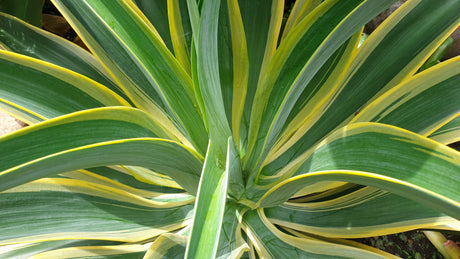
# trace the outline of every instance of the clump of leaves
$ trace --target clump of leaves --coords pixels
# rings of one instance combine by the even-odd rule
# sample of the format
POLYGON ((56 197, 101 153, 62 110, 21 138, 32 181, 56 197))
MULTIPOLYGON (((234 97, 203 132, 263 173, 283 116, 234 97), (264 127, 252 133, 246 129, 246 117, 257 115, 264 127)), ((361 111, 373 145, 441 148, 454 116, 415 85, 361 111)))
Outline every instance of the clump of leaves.
POLYGON ((107 257, 111 256, 157 258, 165 257, 210 258, 321 258, 326 257, 389 258, 393 255, 346 239, 390 234, 420 228, 459 230, 460 200, 460 153, 446 145, 460 140, 460 69, 460 58, 454 58, 414 75, 433 52, 460 23, 460 1, 411 0, 398 10, 358 48, 362 26, 392 4, 395 0, 296 1, 282 32, 283 1, 191 0, 139 1, 103 0, 54 0, 55 4, 90 49, 89 53, 74 45, 6 15, 0 16, 0 41, 6 50, 0 51, 0 107, 33 126, 0 138, 0 178, 1 228, 0 245, 4 245, 4 257, 31 255, 47 257, 107 257))

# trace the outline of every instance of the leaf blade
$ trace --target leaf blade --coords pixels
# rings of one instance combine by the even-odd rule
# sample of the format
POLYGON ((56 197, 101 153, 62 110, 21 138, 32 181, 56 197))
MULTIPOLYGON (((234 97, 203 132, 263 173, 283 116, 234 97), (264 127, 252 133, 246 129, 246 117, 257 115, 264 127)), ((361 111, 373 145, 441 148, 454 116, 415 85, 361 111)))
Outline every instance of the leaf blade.
POLYGON ((195 107, 195 100, 190 78, 172 55, 144 17, 136 7, 128 2, 118 1, 84 1, 61 1, 55 0, 55 4, 67 18, 98 59, 107 66, 109 70, 118 81, 128 95, 137 106, 151 113, 155 113, 158 107, 169 116, 175 126, 200 152, 204 152, 207 141, 207 133, 199 113, 195 107))
POLYGON ((215 258, 217 251, 218 240, 221 233, 221 228, 224 214, 224 210, 226 203, 228 183, 228 173, 219 167, 215 151, 214 143, 210 142, 199 185, 197 199, 191 233, 187 245, 185 258, 215 258))

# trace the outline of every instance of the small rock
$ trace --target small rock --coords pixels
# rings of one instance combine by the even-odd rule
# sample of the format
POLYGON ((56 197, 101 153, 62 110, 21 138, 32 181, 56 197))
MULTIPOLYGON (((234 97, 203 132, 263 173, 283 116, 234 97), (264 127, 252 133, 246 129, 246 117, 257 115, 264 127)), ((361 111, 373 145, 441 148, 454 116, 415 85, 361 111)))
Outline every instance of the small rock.
POLYGON ((17 130, 22 128, 26 126, 24 123, 5 113, 1 111, 0 112, 0 136, 17 130))

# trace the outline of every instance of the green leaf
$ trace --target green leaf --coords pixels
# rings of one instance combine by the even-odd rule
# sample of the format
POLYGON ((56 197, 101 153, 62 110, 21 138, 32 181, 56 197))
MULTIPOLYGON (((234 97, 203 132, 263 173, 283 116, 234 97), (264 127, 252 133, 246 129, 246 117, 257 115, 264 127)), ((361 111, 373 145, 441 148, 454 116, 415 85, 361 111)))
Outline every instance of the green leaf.
POLYGON ((226 203, 228 183, 228 173, 222 169, 216 156, 214 148, 214 143, 210 142, 207 153, 200 181, 191 232, 187 245, 186 254, 185 258, 214 258, 216 255, 218 242, 216 242, 221 234, 221 229, 226 203))
POLYGON ((50 250, 74 243, 76 241, 70 240, 60 240, 56 241, 52 241, 35 243, 15 244, 7 246, 0 246, 0 256, 5 258, 16 259, 26 258, 32 256, 36 254, 50 250))
POLYGON ((242 226, 241 224, 244 207, 232 202, 228 202, 225 206, 225 210, 223 218, 221 233, 219 237, 218 247, 217 251, 216 258, 238 258, 245 252, 249 251, 249 247, 243 238, 242 233, 242 226))
POLYGON ((192 36, 192 32, 188 10, 187 4, 185 0, 173 0, 168 2, 168 10, 169 24, 174 52, 177 59, 187 73, 191 74, 190 52, 191 46, 192 36))
POLYGON ((141 257, 145 254, 145 249, 143 245, 137 244, 127 244, 125 245, 101 246, 79 246, 64 248, 56 249, 51 251, 45 252, 36 255, 32 258, 42 259, 51 258, 84 258, 99 259, 103 258, 128 259, 137 259, 141 257))
POLYGON ((263 210, 272 223, 300 231, 325 237, 340 238, 358 238, 380 236, 423 228, 435 228, 443 225, 456 224, 456 220, 403 197, 370 187, 365 187, 347 194, 343 193, 334 196, 306 202, 300 202, 298 197, 279 206, 263 210))
POLYGON ((460 116, 456 116, 450 121, 438 129, 429 136, 429 138, 444 144, 451 144, 460 141, 460 116))
POLYGON ((229 181, 228 191, 229 195, 233 197, 234 199, 239 200, 243 194, 245 190, 245 185, 242 168, 241 167, 241 162, 238 151, 232 138, 229 138, 228 145, 226 164, 226 171, 228 175, 229 181))
MULTIPOLYGON (((342 123, 346 123, 348 118, 350 118, 372 98, 383 93, 412 75, 427 58, 458 24, 460 16, 460 6, 459 1, 445 1, 441 6, 435 1, 412 1, 403 6, 378 30, 373 33, 358 50, 356 57, 348 70, 346 75, 333 98, 329 100, 328 109, 322 112, 320 119, 313 124, 309 128, 297 142, 277 159, 263 169, 272 172, 280 170, 288 160, 293 159, 310 148, 342 123)), ((365 3, 371 5, 373 1, 369 1, 365 3)))
POLYGON ((65 179, 42 179, 9 190, 0 194, 0 200, 3 209, 0 213, 2 220, 0 224, 2 231, 0 245, 28 242, 41 242, 51 240, 73 240, 77 239, 108 240, 126 242, 136 242, 148 239, 160 234, 185 226, 192 216, 193 205, 182 202, 174 202, 162 204, 119 190, 84 181, 65 179))
POLYGON ((268 150, 272 147, 279 136, 288 116, 300 95, 316 73, 336 50, 369 20, 390 5, 395 0, 381 1, 368 0, 370 1, 358 0, 354 1, 328 1, 315 10, 313 14, 305 19, 296 27, 296 31, 291 33, 280 45, 270 65, 261 78, 256 94, 255 101, 252 108, 248 150, 250 154, 243 163, 246 170, 255 171, 268 150))
POLYGON ((198 34, 199 36, 200 20, 200 9, 198 5, 197 1, 191 0, 187 0, 187 6, 190 19, 190 22, 193 36, 192 34, 193 39, 192 44, 194 41, 195 51, 198 52, 196 48, 199 41, 198 34))
POLYGON ((223 99, 223 103, 228 121, 233 133, 233 136, 238 146, 240 142, 240 133, 241 121, 244 109, 249 72, 249 66, 246 40, 242 21, 237 0, 226 0, 221 2, 219 17, 218 42, 218 55, 220 82, 223 99))
POLYGON ((133 0, 142 12, 148 19, 154 27, 161 37, 161 38, 170 51, 173 52, 173 47, 169 25, 167 0, 159 0, 155 1, 147 0, 133 0))
POLYGON ((301 238, 290 235, 277 229, 266 217, 262 209, 247 211, 244 215, 244 219, 243 223, 248 236, 253 243, 260 257, 265 258, 398 258, 382 251, 361 245, 361 247, 355 247, 347 243, 341 244, 332 240, 322 240, 312 237, 307 237, 301 238))
MULTIPOLYGON (((460 22, 460 2, 453 0, 446 1, 441 5, 435 1, 413 1, 406 4, 391 16, 388 21, 369 37, 361 47, 359 53, 351 66, 343 83, 345 86, 343 98, 358 93, 360 98, 367 101, 371 98, 382 94, 414 74, 425 61, 444 41, 458 26, 460 22), (375 70, 370 68, 376 64, 381 69, 375 70), (373 89, 368 89, 368 84, 374 84, 373 89), (389 50, 393 54, 388 56, 389 50)), ((359 108, 358 104, 350 103, 356 106, 355 111, 359 108)))
POLYGON ((199 37, 197 47, 197 64, 198 78, 200 90, 204 102, 204 106, 207 120, 207 124, 209 128, 209 137, 215 146, 215 154, 220 161, 217 162, 223 166, 224 160, 226 156, 226 149, 228 138, 231 134, 231 130, 227 118, 225 111, 221 87, 219 69, 218 46, 218 28, 220 0, 208 1, 204 3, 201 15, 199 37))
POLYGON ((42 24, 42 8, 45 0, 28 0, 24 1, 10 0, 2 0, 0 3, 0 12, 4 12, 12 15, 24 21, 37 27, 41 28, 42 24))
POLYGON ((120 107, 116 108, 111 108, 105 107, 91 110, 87 110, 49 120, 24 129, 8 136, 1 137, 2 155, 4 162, 0 165, 0 170, 4 170, 48 155, 69 149, 91 144, 113 140, 133 138, 152 137, 157 137, 158 128, 149 119, 148 115, 138 109, 120 107))
POLYGON ((293 107, 284 127, 282 134, 268 154, 264 163, 268 163, 277 157, 291 146, 297 142, 297 141, 309 127, 312 123, 320 118, 323 110, 327 107, 328 103, 327 101, 331 96, 335 89, 338 83, 344 75, 344 69, 348 66, 355 56, 357 45, 361 36, 361 30, 354 35, 337 50, 320 69, 306 87, 293 107))
POLYGON ((117 94, 128 100, 128 98, 117 84, 112 81, 111 77, 98 61, 90 53, 78 46, 62 38, 48 32, 27 24, 15 18, 5 14, 0 14, 0 44, 6 49, 20 54, 25 55, 63 67, 85 76, 109 88, 117 94))
POLYGON ((14 114, 22 120, 28 123, 35 123, 41 120, 52 118, 68 113, 86 109, 107 106, 114 106, 129 105, 126 101, 107 88, 93 81, 88 78, 54 65, 28 57, 6 51, 0 50, 0 76, 2 80, 0 87, 0 107, 14 114))
MULTIPOLYGON (((120 190, 148 199, 153 202, 157 202, 159 204, 165 204, 172 201, 175 202, 181 201, 186 203, 191 202, 196 198, 180 189, 173 189, 151 184, 145 184, 140 186, 143 187, 147 185, 149 188, 142 189, 137 186, 141 185, 136 181, 131 179, 122 183, 120 181, 120 174, 128 174, 115 169, 120 167, 115 167, 111 168, 107 167, 103 167, 99 168, 92 168, 88 170, 81 170, 63 173, 55 177, 57 177, 85 181, 120 190), (109 175, 104 176, 103 173, 107 173, 108 171, 109 175)), ((123 180, 129 177, 129 175, 125 175, 123 180)))
POLYGON ((460 58, 455 58, 417 75, 395 87, 370 104, 353 119, 350 123, 359 122, 376 122, 394 125, 426 136, 458 115, 460 108, 460 89, 458 86, 460 83, 460 75, 457 70, 460 65, 460 58))
MULTIPOLYGON (((460 191, 457 187, 460 183, 460 154, 445 146, 416 134, 394 127, 381 124, 367 123, 358 123, 346 127, 333 133, 326 139, 313 151, 303 154, 301 159, 286 167, 284 171, 273 177, 265 177, 268 182, 273 182, 276 178, 287 179, 268 191, 260 202, 260 206, 268 207, 280 204, 288 199, 299 190, 318 182, 338 181, 355 183, 379 188, 423 204, 423 205, 458 219, 460 214, 460 191)), ((264 177, 261 177, 261 185, 264 177)))
POLYGON ((286 37, 289 32, 298 24, 309 14, 317 7, 322 3, 322 0, 297 0, 295 2, 285 26, 282 36, 282 41, 286 37))
POLYGON ((84 168, 121 164, 147 167, 171 177, 188 192, 192 194, 196 194, 199 177, 199 171, 201 168, 201 162, 194 156, 190 153, 191 151, 175 142, 159 139, 145 138, 143 139, 133 139, 113 141, 90 145, 79 148, 63 151, 14 168, 9 169, 1 173, 0 178, 2 182, 0 188, 4 190, 13 186, 32 180, 67 171, 77 170, 84 168))
POLYGON ((195 107, 195 103, 191 79, 175 59, 155 32, 155 30, 132 2, 114 1, 61 1, 55 0, 55 4, 73 26, 97 58, 101 60, 121 85, 133 102, 139 107, 153 114, 158 110, 157 104, 172 119, 176 127, 180 130, 199 152, 204 152, 208 140, 205 128, 200 115, 195 107))
POLYGON ((264 73, 276 49, 278 37, 280 31, 283 15, 284 1, 262 0, 253 0, 251 1, 238 1, 240 8, 247 46, 249 66, 249 71, 248 84, 240 134, 240 143, 237 143, 241 150, 245 152, 247 141, 247 137, 252 106, 260 75, 264 73))
POLYGON ((155 138, 156 127, 145 113, 131 108, 102 108, 96 110, 80 112, 38 124, 2 138, 0 143, 1 157, 0 189, 4 190, 32 180, 58 173, 92 167, 111 165, 126 165, 143 166, 170 176, 192 194, 196 193, 201 165, 201 160, 197 154, 174 141, 155 138))
POLYGON ((135 189, 149 192, 172 193, 179 193, 183 192, 182 188, 174 181, 170 177, 156 173, 148 169, 140 167, 124 166, 115 166, 113 167, 105 167, 91 168, 84 170, 80 170, 77 172, 73 172, 65 173, 64 176, 75 179, 79 179, 88 181, 107 185, 107 178, 121 185, 128 186, 135 189))
POLYGON ((166 259, 171 258, 184 258, 185 251, 187 242, 187 238, 185 236, 176 234, 166 233, 158 237, 152 244, 147 252, 144 257, 146 259, 153 259, 162 258, 166 259))
POLYGON ((428 59, 420 68, 419 71, 422 71, 427 69, 441 62, 441 60, 444 56, 447 51, 452 45, 454 41, 454 39, 450 37, 449 36, 438 48, 428 59))

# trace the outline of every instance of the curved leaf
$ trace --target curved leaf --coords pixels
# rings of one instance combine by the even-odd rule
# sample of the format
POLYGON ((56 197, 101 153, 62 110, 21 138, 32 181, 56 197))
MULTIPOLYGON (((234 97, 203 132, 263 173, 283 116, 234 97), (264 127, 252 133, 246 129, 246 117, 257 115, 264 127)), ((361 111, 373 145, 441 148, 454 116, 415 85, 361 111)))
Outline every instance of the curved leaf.
POLYGON ((16 259, 20 259, 29 257, 39 253, 55 249, 67 245, 74 243, 76 241, 70 240, 59 240, 57 241, 53 241, 33 243, 18 244, 14 244, 0 247, 0 256, 5 258, 16 259))
POLYGON ((35 123, 42 120, 81 110, 106 106, 130 106, 126 101, 107 88, 86 77, 80 75, 73 72, 51 64, 25 56, 13 53, 8 51, 0 50, 0 76, 2 79, 2 84, 0 84, 0 106, 13 113, 18 117, 28 123, 35 123))
POLYGON ((9 190, 0 194, 0 201, 3 208, 0 213, 2 219, 0 223, 2 231, 0 239, 0 245, 28 242, 41 242, 51 240, 82 239, 119 241, 124 242, 138 242, 175 229, 181 228, 191 220, 193 205, 181 203, 161 204, 115 189, 83 181, 64 179, 42 179, 9 190))
POLYGON ((119 178, 116 177, 118 176, 111 173, 118 172, 115 170, 110 171, 111 174, 107 177, 102 176, 98 174, 102 169, 109 170, 112 168, 100 168, 98 169, 89 169, 97 172, 95 173, 91 172, 87 170, 82 170, 60 174, 59 176, 68 178, 76 180, 80 180, 97 184, 111 188, 117 189, 135 195, 151 200, 153 202, 157 202, 163 204, 172 201, 182 201, 186 203, 194 201, 195 197, 182 191, 177 190, 173 193, 170 189, 164 188, 158 188, 161 186, 156 186, 149 184, 150 189, 148 190, 136 188, 136 185, 133 186, 131 181, 125 184, 118 182, 119 178))
POLYGON ((201 167, 201 161, 196 158, 188 149, 174 142, 162 139, 148 138, 139 138, 105 142, 89 145, 56 153, 3 171, 0 175, 1 184, 0 189, 4 190, 32 180, 63 172, 85 168, 121 164, 147 167, 159 172, 170 176, 187 191, 192 194, 195 194, 197 189, 201 167))
POLYGON ((431 134, 429 137, 434 140, 444 144, 451 144, 460 141, 460 116, 458 116, 452 119, 452 120, 441 127, 431 134))
POLYGON ((269 165, 265 166, 264 170, 274 172, 280 170, 288 160, 293 159, 303 152, 309 149, 342 123, 352 116, 373 97, 381 94, 403 81, 413 74, 425 60, 450 33, 458 24, 460 17, 460 4, 457 0, 445 1, 440 5, 437 1, 417 1, 409 1, 403 6, 376 31, 372 35, 361 47, 339 88, 340 92, 335 94, 335 98, 329 100, 328 109, 323 112, 321 118, 309 127, 308 131, 288 150, 269 165))
POLYGON ((137 109, 121 107, 115 108, 110 108, 106 107, 78 112, 63 116, 34 125, 23 129, 15 133, 4 136, 0 139, 2 162, 0 168, 1 171, 14 167, 32 160, 47 156, 51 154, 82 146, 106 141, 130 138, 156 137, 163 132, 158 129, 157 125, 153 124, 148 115, 137 109))
POLYGON ((256 250, 261 258, 351 258, 398 258, 391 255, 370 247, 356 247, 349 245, 337 243, 332 240, 321 240, 310 237, 300 238, 285 233, 276 228, 273 224, 268 221, 262 209, 245 212, 243 223, 247 234, 250 239, 255 245, 256 250))
POLYGON ((85 76, 109 88, 117 94, 128 100, 127 96, 123 93, 121 89, 117 84, 113 82, 110 76, 100 63, 88 52, 80 47, 62 38, 33 26, 27 24, 11 16, 0 14, 0 44, 8 50, 42 60, 76 72, 85 76))
POLYGON ((171 258, 184 258, 187 241, 187 237, 176 234, 166 233, 159 236, 152 244, 147 252, 144 257, 146 259, 153 259, 162 258, 166 259, 171 258))
POLYGON ((365 1, 359 0, 351 1, 328 1, 313 11, 312 15, 306 17, 280 45, 268 69, 261 79, 256 94, 255 101, 252 108, 248 150, 250 154, 244 162, 244 169, 251 171, 255 171, 266 154, 276 141, 294 105, 305 88, 319 70, 342 44, 346 41, 368 21, 391 4, 394 0, 377 1, 371 0, 365 1))
POLYGON ((223 221, 223 217, 226 205, 228 182, 228 172, 222 169, 219 165, 218 157, 216 157, 214 143, 210 142, 208 146, 207 156, 205 160, 198 190, 197 198, 192 227, 190 236, 187 245, 185 258, 214 258, 216 255, 218 242, 216 242, 221 234, 221 228, 223 221))
POLYGON ((287 200, 299 190, 317 182, 328 181, 338 181, 355 183, 380 188, 413 200, 450 216, 458 219, 460 214, 460 191, 457 187, 460 183, 460 153, 441 144, 402 129, 381 124, 367 123, 353 124, 335 132, 320 144, 314 152, 304 154, 302 159, 286 167, 285 171, 273 177, 267 177, 268 182, 273 181, 280 177, 285 180, 274 187, 260 200, 260 205, 264 207, 277 205, 287 200))
POLYGON ((303 202, 287 202, 279 206, 265 209, 265 213, 271 222, 274 224, 291 228, 296 230, 321 236, 337 238, 357 238, 379 236, 403 232, 420 228, 431 228, 458 222, 458 221, 403 197, 372 188, 367 187, 351 193, 317 201, 303 202))
POLYGON ((135 244, 131 244, 127 245, 101 246, 80 246, 64 248, 57 249, 50 251, 37 254, 32 257, 35 259, 58 258, 64 259, 69 258, 92 258, 96 259, 101 258, 117 258, 136 259, 142 257, 145 253, 146 250, 143 245, 135 244))
POLYGON ((243 238, 242 233, 242 227, 241 222, 244 208, 237 204, 229 202, 227 202, 224 213, 222 225, 221 234, 219 238, 218 247, 217 251, 216 258, 239 258, 245 252, 249 251, 249 247, 243 238))
POLYGON ((371 103, 356 116, 350 123, 361 122, 376 122, 394 125, 426 136, 444 124, 460 114, 460 89, 458 86, 460 83, 460 75, 457 68, 460 67, 460 58, 455 58, 416 75, 412 78, 395 87, 371 103))
POLYGON ((154 172, 149 169, 141 167, 129 166, 121 166, 116 168, 121 171, 133 176, 136 180, 144 183, 151 188, 156 189, 154 188, 163 187, 160 189, 166 190, 170 190, 170 192, 176 192, 182 189, 178 184, 169 177, 165 175, 154 172))
POLYGON ((168 175, 174 179, 193 195, 196 191, 202 161, 196 153, 173 141, 155 138, 156 127, 145 113, 131 108, 102 108, 96 110, 80 112, 38 124, 2 138, 0 143, 1 157, 0 189, 4 190, 32 180, 58 173, 93 167, 111 165, 127 165, 142 166, 153 169, 160 173, 168 175))
POLYGON ((207 142, 207 134, 200 115, 197 110, 190 78, 177 62, 156 33, 154 29, 134 4, 130 2, 116 1, 62 1, 54 0, 55 4, 69 21, 95 55, 99 59, 105 64, 110 72, 119 82, 132 101, 139 107, 154 114, 158 109, 157 105, 172 118, 177 127, 195 147, 199 152, 204 152, 207 142))
POLYGON ((103 167, 91 168, 83 170, 79 170, 78 172, 69 172, 60 175, 74 179, 78 179, 85 180, 97 183, 102 179, 103 179, 101 184, 107 184, 106 179, 109 179, 118 183, 124 185, 143 191, 165 193, 182 193, 183 191, 181 187, 169 177, 162 175, 155 176, 157 177, 161 177, 165 180, 168 180, 167 184, 162 184, 157 181, 153 183, 150 181, 137 175, 137 171, 142 169, 142 171, 148 171, 153 174, 154 172, 145 168, 124 166, 114 166, 110 167, 103 167))

